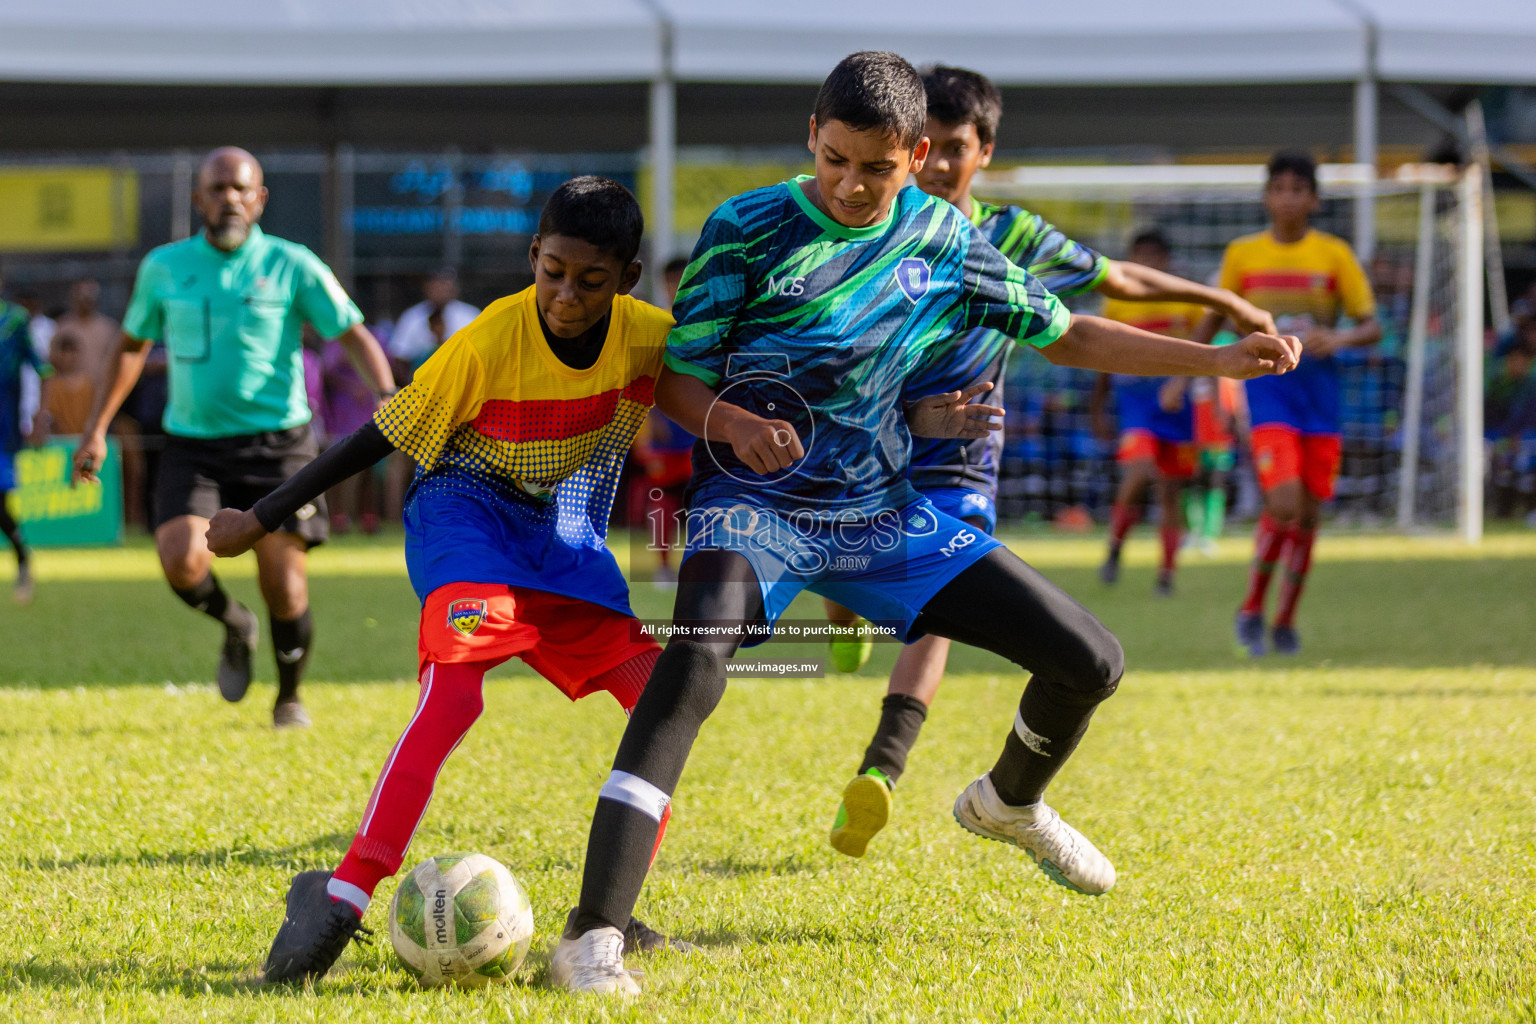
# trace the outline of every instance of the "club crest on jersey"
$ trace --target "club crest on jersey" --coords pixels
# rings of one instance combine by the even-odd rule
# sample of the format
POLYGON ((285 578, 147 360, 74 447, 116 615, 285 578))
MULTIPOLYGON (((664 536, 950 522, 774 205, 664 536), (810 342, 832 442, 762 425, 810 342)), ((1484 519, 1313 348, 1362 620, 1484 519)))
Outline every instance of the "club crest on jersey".
POLYGON ((915 302, 928 292, 931 279, 931 271, 927 261, 918 257, 907 257, 899 261, 894 270, 898 285, 909 300, 915 302))
POLYGON ((474 635, 486 617, 487 605, 486 600, 474 599, 453 601, 448 608, 448 624, 465 636, 474 635))

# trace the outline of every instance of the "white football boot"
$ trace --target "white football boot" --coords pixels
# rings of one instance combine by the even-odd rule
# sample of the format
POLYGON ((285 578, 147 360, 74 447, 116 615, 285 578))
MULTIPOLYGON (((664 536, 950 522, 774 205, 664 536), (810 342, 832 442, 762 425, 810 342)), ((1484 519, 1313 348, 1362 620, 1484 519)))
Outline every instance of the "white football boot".
POLYGON ((577 938, 561 937, 550 963, 551 979, 555 985, 575 993, 617 994, 624 996, 637 996, 642 991, 631 973, 625 969, 623 958, 624 937, 621 931, 611 927, 601 927, 589 931, 577 938))
POLYGON ((964 790, 954 803, 954 817, 960 825, 976 835, 1016 845, 1023 849, 1053 881, 1083 894, 1100 895, 1115 885, 1116 873, 1112 864, 1097 848, 1042 801, 1028 806, 1009 806, 1000 799, 988 774, 984 774, 964 790))

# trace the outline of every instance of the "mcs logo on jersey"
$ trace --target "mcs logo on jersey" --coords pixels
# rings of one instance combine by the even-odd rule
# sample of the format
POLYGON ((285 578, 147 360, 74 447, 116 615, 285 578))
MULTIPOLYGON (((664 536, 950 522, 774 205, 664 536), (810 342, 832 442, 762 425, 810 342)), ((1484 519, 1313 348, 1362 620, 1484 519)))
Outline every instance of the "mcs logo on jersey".
POLYGON ((466 599, 453 602, 448 608, 448 621, 450 625, 464 635, 469 636, 475 633, 486 617, 487 605, 486 600, 476 599, 466 599))
POLYGON ((918 257, 907 257, 899 261, 894 270, 898 285, 909 300, 915 302, 927 293, 931 279, 931 269, 926 261, 918 257))

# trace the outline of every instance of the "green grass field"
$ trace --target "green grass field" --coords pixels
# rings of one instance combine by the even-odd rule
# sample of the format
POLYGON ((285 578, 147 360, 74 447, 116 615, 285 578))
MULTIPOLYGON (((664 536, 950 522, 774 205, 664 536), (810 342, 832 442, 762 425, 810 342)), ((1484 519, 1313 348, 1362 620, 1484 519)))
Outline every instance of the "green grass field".
MULTIPOLYGON (((1325 538, 1300 622, 1307 650, 1298 660, 1240 663, 1231 655, 1230 616, 1243 584, 1245 540, 1226 541, 1217 559, 1189 557, 1175 600, 1151 599, 1153 540, 1142 533, 1115 592, 1093 580, 1099 540, 1021 537, 1015 546, 1095 609, 1123 638, 1130 670, 1052 793, 1052 803, 1111 855, 1121 880, 1107 897, 1087 899, 1052 885, 1019 851, 970 837, 949 818, 953 796, 992 761, 1009 726, 1023 679, 1004 662, 972 651, 959 656, 898 792, 894 822, 859 863, 839 857, 824 842, 838 796, 873 726, 893 648, 883 646, 863 677, 736 681, 702 735, 678 794, 674 823, 638 910, 650 922, 703 944, 702 954, 644 957, 646 995, 634 1004, 574 1000, 547 987, 547 954, 578 888, 588 818, 625 720, 606 696, 574 705, 522 669, 499 669, 488 689, 486 714, 445 770, 411 857, 471 848, 503 859, 530 890, 539 929, 522 983, 482 992, 421 991, 395 963, 381 926, 394 883, 382 887, 369 922, 381 928, 377 946, 355 947, 315 991, 267 991, 253 986, 293 871, 333 865, 345 848, 382 759, 414 706, 415 610, 397 540, 333 543, 312 560, 317 646, 306 696, 316 728, 278 736, 269 727, 272 669, 264 638, 257 685, 244 705, 224 705, 210 686, 219 636, 167 592, 149 548, 39 554, 37 601, 27 608, 0 607, 0 859, 7 881, 0 941, 0 1020, 37 1021, 837 1021, 1536 1021, 1536 631, 1536 534, 1500 533, 1475 552, 1447 539, 1325 538)), ((249 560, 222 571, 242 600, 256 599, 249 560)), ((668 600, 646 584, 635 597, 641 615, 665 616, 668 600)))

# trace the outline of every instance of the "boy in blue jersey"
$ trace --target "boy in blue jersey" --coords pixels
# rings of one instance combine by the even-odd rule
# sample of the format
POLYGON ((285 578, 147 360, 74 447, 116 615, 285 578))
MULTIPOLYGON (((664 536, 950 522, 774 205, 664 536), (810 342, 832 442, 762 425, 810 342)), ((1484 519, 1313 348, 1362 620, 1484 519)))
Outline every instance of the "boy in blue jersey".
POLYGON ((974 833, 1025 847, 1052 877, 1082 893, 1103 893, 1115 882, 1110 861, 1043 803, 1042 792, 1085 732, 1094 707, 1114 691, 1124 668, 1120 644, 1087 610, 989 537, 933 507, 906 480, 909 439, 902 399, 903 383, 930 349, 967 330, 986 327, 1041 349, 1055 362, 1120 372, 1246 376, 1285 371, 1296 361, 1295 340, 1255 334, 1224 350, 1177 341, 1094 318, 1075 318, 1033 278, 1000 255, 951 204, 904 185, 926 156, 924 85, 912 66, 895 54, 863 52, 842 61, 821 88, 809 129, 816 174, 730 199, 709 218, 684 278, 656 396, 661 409, 698 438, 687 556, 681 566, 673 632, 634 710, 594 813, 579 903, 551 961, 552 981, 574 991, 636 994, 639 986, 623 966, 621 930, 642 886, 656 835, 700 727, 724 694, 724 663, 743 643, 759 641, 799 591, 811 588, 912 639, 932 631, 1001 654, 1032 673, 998 763, 962 793, 955 806, 957 821, 974 833))
MULTIPOLYGON (((1001 93, 987 78, 973 71, 939 65, 923 71, 929 153, 915 179, 923 191, 953 204, 1007 259, 1024 268, 1057 297, 1094 291, 1114 300, 1200 303, 1232 319, 1245 331, 1274 332, 1270 316, 1230 291, 1204 286, 1138 263, 1110 260, 1069 237, 1036 214, 1016 206, 998 206, 974 199, 971 190, 974 175, 991 162, 1002 105, 1001 93)), ((847 785, 830 834, 831 846, 848 856, 862 856, 870 839, 885 825, 891 809, 892 793, 942 679, 950 642, 940 635, 929 635, 903 647, 894 666, 878 725, 854 779, 847 785)), ((937 508, 989 535, 996 526, 995 502, 1002 444, 1001 432, 971 441, 931 438, 914 438, 908 474, 911 484, 937 508)), ((1013 339, 995 331, 975 330, 931 351, 905 386, 906 399, 955 391, 979 381, 996 384, 987 401, 998 406, 1013 339)), ((847 659, 846 641, 836 641, 834 660, 844 672, 859 668, 869 648, 847 659)), ((836 621, 851 622, 853 613, 831 606, 828 614, 836 621)))

